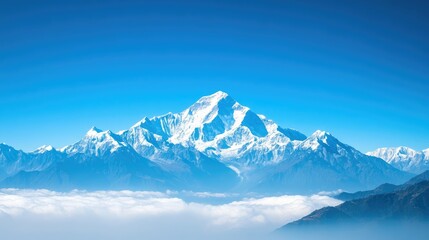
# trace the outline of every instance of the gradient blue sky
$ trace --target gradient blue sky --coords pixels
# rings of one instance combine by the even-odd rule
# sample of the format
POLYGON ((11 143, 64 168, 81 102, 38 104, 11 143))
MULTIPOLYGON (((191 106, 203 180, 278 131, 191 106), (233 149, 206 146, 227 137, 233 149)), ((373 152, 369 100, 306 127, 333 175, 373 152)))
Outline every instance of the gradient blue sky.
POLYGON ((364 152, 378 147, 406 145, 419 150, 429 147, 429 17, 428 1, 224 1, 32 1, 0 1, 0 141, 27 151, 44 144, 61 147, 79 140, 91 126, 117 131, 128 128, 143 117, 181 111, 203 96, 223 89, 239 102, 287 127, 295 128, 308 135, 320 128, 330 132, 344 142, 364 152))

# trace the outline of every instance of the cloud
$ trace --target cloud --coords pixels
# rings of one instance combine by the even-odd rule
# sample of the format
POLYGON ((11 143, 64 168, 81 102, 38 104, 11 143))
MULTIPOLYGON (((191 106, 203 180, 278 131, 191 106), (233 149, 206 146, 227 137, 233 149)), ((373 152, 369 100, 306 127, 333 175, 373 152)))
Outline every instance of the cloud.
POLYGON ((328 196, 335 196, 344 192, 344 190, 340 189, 332 191, 322 191, 318 193, 317 194, 317 195, 328 196))
POLYGON ((186 203, 178 198, 173 198, 163 193, 155 192, 112 191, 102 191, 92 192, 74 191, 67 193, 61 193, 45 190, 27 190, 8 189, 0 191, 0 211, 11 216, 19 216, 25 214, 68 216, 87 214, 92 214, 100 216, 128 217, 139 216, 149 216, 163 214, 169 214, 181 211, 186 208, 186 203))
MULTIPOLYGON (((26 224, 34 228, 34 222, 27 222, 32 218, 36 223, 41 225, 39 230, 48 225, 55 226, 60 229, 66 226, 75 226, 87 222, 84 227, 99 233, 95 229, 102 228, 103 232, 115 229, 128 234, 135 232, 137 236, 142 237, 141 230, 145 235, 151 232, 154 239, 163 239, 159 234, 172 234, 177 237, 178 232, 182 233, 183 237, 196 236, 198 231, 202 239, 207 232, 216 234, 238 232, 269 232, 286 223, 297 219, 316 209, 330 205, 338 205, 340 201, 324 196, 317 195, 309 196, 281 196, 244 199, 223 204, 211 204, 191 202, 187 202, 178 197, 177 193, 166 192, 120 191, 98 191, 94 192, 74 191, 63 193, 44 190, 33 190, 1 189, 0 194, 0 219, 5 223, 11 223, 10 218, 16 223, 22 222, 19 227, 26 224), (50 224, 40 224, 47 219, 50 224), (59 224, 66 221, 68 224, 59 224), (123 228, 117 229, 122 224, 123 228)), ((197 193, 203 197, 223 197, 222 193, 197 193)), ((111 237, 113 233, 107 236, 111 237)))
POLYGON ((201 192, 185 191, 180 192, 186 196, 190 196, 200 198, 220 198, 235 197, 239 195, 237 194, 232 194, 213 192, 201 192))
POLYGON ((267 197, 256 199, 246 199, 239 201, 235 201, 227 204, 219 205, 211 205, 190 203, 189 205, 192 210, 196 210, 203 215, 210 219, 212 224, 217 225, 222 225, 230 227, 248 227, 254 225, 258 225, 279 226, 288 222, 296 220, 318 208, 330 205, 336 205, 340 203, 340 201, 324 196, 315 195, 311 196, 286 196, 271 197, 267 197))

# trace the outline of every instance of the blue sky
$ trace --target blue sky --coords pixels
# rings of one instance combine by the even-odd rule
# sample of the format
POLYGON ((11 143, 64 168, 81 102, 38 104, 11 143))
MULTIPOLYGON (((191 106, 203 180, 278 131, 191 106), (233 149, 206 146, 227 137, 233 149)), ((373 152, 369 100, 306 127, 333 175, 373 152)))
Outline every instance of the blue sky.
POLYGON ((429 147, 429 27, 428 4, 422 1, 256 1, 28 1, 0 1, 0 141, 24 150, 32 150, 45 143, 60 147, 79 140, 91 126, 117 131, 128 128, 143 117, 181 111, 203 96, 221 90, 227 92, 239 102, 287 127, 297 129, 308 135, 318 129, 329 131, 344 142, 366 152, 378 147, 406 145, 419 150, 429 147))

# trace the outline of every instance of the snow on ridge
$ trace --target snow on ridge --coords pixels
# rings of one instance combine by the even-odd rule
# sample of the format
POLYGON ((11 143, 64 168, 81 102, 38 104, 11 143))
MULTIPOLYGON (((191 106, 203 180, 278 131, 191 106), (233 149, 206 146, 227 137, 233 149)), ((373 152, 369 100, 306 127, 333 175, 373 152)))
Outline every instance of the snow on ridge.
POLYGON ((389 163, 393 162, 404 161, 409 161, 410 159, 414 159, 420 155, 420 152, 416 151, 413 149, 408 147, 402 146, 398 147, 385 147, 377 149, 373 151, 367 152, 367 155, 373 156, 381 158, 387 162, 389 163))
POLYGON ((153 149, 149 152, 160 151, 158 145, 167 143, 178 144, 187 147, 193 147, 199 151, 204 153, 222 158, 236 158, 244 155, 250 152, 260 152, 281 151, 275 154, 275 161, 279 161, 281 153, 291 143, 291 139, 278 130, 279 126, 264 116, 255 114, 247 107, 240 104, 225 92, 220 91, 211 95, 203 97, 198 100, 188 108, 179 113, 169 113, 161 116, 149 118, 145 117, 128 130, 122 131, 120 135, 140 152, 146 152, 148 147, 153 149), (252 129, 253 125, 253 121, 259 122, 260 130, 268 132, 262 136, 257 136, 252 132, 259 129, 252 129), (253 120, 249 123, 247 122, 248 118, 253 120))
MULTIPOLYGON (((398 171, 381 160, 368 157, 349 146, 342 143, 326 131, 318 130, 308 137, 296 131, 278 126, 275 122, 253 112, 247 107, 243 106, 222 91, 202 98, 180 113, 169 113, 158 117, 144 118, 129 129, 115 134, 109 130, 103 131, 93 126, 82 139, 74 144, 61 149, 62 156, 83 161, 87 159, 102 160, 108 164, 117 159, 130 160, 122 163, 127 165, 151 160, 155 167, 160 169, 160 176, 156 170, 153 176, 162 179, 177 176, 180 186, 181 176, 191 176, 199 178, 200 174, 213 173, 234 183, 241 178, 243 184, 262 186, 283 187, 288 184, 293 188, 294 182, 289 180, 290 174, 296 173, 300 176, 308 177, 311 167, 319 161, 326 161, 320 166, 322 174, 325 170, 334 173, 330 179, 322 178, 327 184, 339 184, 339 180, 352 175, 357 185, 383 182, 405 177, 405 173, 398 171), (375 177, 367 174, 367 169, 378 169, 375 177), (263 181, 257 180, 261 176, 263 181)), ((318 179, 306 185, 319 184, 318 179)), ((204 177, 198 180, 206 181, 204 177)), ((49 154, 41 157, 50 157, 49 154)))
POLYGON ((75 144, 60 149, 60 151, 70 153, 85 152, 98 155, 107 150, 114 151, 121 147, 130 146, 140 154, 148 158, 157 153, 168 151, 171 145, 180 145, 193 148, 200 152, 223 161, 228 161, 232 159, 242 159, 243 164, 273 164, 282 161, 285 155, 289 154, 295 149, 300 148, 317 150, 321 142, 329 146, 328 138, 333 136, 325 131, 317 130, 309 138, 295 130, 283 129, 274 122, 263 115, 254 113, 247 107, 240 104, 225 92, 219 91, 211 95, 202 97, 188 108, 179 113, 168 113, 160 116, 146 117, 132 126, 130 129, 121 131, 116 135, 110 131, 103 131, 95 127, 91 128, 82 140, 75 144), (300 135, 295 139, 291 139, 295 134, 300 135), (257 131, 264 131, 260 136, 257 131), (259 125, 259 129, 254 129, 259 125))
POLYGON ((102 130, 97 128, 95 126, 91 128, 87 131, 86 136, 95 136, 100 133, 103 132, 102 130))
POLYGON ((379 148, 373 151, 367 152, 366 155, 377 157, 382 159, 388 163, 401 170, 416 173, 420 173, 424 170, 429 169, 429 153, 428 149, 420 151, 417 151, 411 148, 404 146, 398 147, 387 147, 379 148))
POLYGON ((114 152, 122 147, 126 147, 127 145, 120 136, 116 134, 109 130, 103 131, 95 127, 92 127, 81 140, 74 144, 65 147, 60 150, 61 152, 65 152, 68 154, 82 153, 87 154, 92 154, 96 156, 99 156, 107 152, 114 152))
POLYGON ((296 146, 296 148, 309 149, 315 151, 320 148, 321 143, 326 144, 324 145, 329 145, 328 139, 333 138, 331 139, 335 138, 328 132, 320 130, 316 130, 315 132, 306 139, 296 146))
POLYGON ((33 152, 36 153, 43 153, 55 150, 55 148, 50 145, 42 145, 42 146, 38 148, 33 152))

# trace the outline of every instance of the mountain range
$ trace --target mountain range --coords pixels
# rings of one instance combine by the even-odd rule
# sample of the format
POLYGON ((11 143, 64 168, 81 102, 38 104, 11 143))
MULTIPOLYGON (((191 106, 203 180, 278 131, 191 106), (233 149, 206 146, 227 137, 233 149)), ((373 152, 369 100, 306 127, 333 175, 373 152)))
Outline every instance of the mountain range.
POLYGON ((387 188, 384 184, 373 190, 364 192, 359 192, 345 196, 340 194, 340 199, 346 197, 350 199, 335 207, 326 207, 315 211, 297 221, 287 224, 278 230, 285 231, 293 229, 297 227, 312 227, 325 226, 334 223, 349 224, 377 222, 378 223, 389 221, 425 221, 429 220, 429 170, 400 185, 387 188))
POLYGON ((382 159, 393 166, 401 170, 417 174, 424 172, 425 170, 429 170, 429 148, 421 151, 416 151, 408 147, 400 146, 402 147, 380 148, 375 150, 367 153, 367 155, 377 157, 382 159))
POLYGON ((143 119, 127 130, 116 133, 101 130, 95 127, 91 128, 81 140, 74 144, 58 149, 46 145, 30 153, 17 150, 5 144, 0 144, 0 187, 44 188, 62 190, 77 188, 82 189, 176 189, 230 191, 244 191, 298 193, 343 189, 349 190, 370 189, 384 182, 399 183, 413 175, 397 169, 377 157, 365 155, 352 147, 343 143, 326 131, 318 130, 309 136, 293 129, 280 127, 276 123, 240 104, 226 93, 220 91, 211 95, 203 97, 182 112, 143 119))
POLYGON ((387 183, 382 184, 373 190, 363 191, 353 192, 355 193, 342 192, 335 196, 334 197, 341 200, 346 201, 358 199, 368 197, 373 195, 391 193, 397 191, 402 190, 416 183, 418 183, 424 181, 429 181, 429 170, 426 170, 426 171, 412 178, 406 182, 402 184, 398 185, 387 183))

